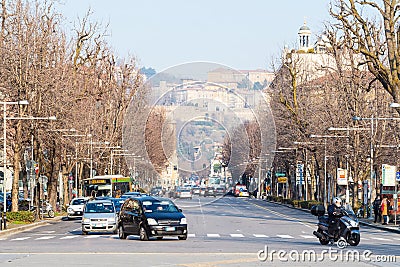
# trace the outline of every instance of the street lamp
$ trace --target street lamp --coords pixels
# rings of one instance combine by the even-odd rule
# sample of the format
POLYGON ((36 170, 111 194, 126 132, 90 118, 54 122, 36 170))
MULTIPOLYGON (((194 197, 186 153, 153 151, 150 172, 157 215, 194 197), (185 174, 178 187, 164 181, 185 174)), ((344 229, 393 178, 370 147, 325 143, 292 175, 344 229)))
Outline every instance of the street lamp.
POLYGON ((327 157, 328 157, 326 153, 327 138, 347 138, 347 136, 328 135, 317 135, 313 134, 308 137, 313 138, 323 138, 324 140, 324 206, 327 207, 327 157))

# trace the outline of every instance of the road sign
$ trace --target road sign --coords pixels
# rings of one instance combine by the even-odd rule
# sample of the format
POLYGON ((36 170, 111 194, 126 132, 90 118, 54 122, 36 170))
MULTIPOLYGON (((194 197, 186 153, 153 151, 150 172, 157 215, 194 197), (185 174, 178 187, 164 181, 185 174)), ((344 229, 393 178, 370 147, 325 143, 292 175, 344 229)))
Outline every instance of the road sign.
POLYGON ((287 183, 288 179, 287 177, 278 177, 278 183, 287 183))
POLYGON ((347 175, 347 171, 346 169, 338 168, 337 169, 337 184, 340 185, 346 185, 348 184, 347 175))
POLYGON ((398 170, 396 173, 396 181, 400 181, 400 173, 398 170))
POLYGON ((296 173, 296 185, 304 185, 304 164, 297 164, 296 173))
POLYGON ((382 164, 382 185, 385 186, 395 186, 396 184, 396 178, 397 174, 396 170, 396 166, 394 166, 386 164, 382 164))

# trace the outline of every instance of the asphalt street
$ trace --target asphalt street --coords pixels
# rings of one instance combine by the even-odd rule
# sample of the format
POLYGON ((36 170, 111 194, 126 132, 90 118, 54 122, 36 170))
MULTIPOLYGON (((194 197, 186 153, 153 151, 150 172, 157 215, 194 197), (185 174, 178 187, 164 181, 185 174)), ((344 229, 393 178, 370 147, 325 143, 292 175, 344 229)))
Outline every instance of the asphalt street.
POLYGON ((339 263, 351 262, 350 266, 400 266, 400 235, 365 226, 361 228, 361 241, 358 246, 339 249, 335 246, 322 246, 312 233, 316 228, 317 218, 308 213, 258 199, 227 197, 218 198, 208 197, 196 197, 191 200, 174 200, 186 216, 188 221, 189 236, 187 240, 181 241, 174 237, 161 240, 140 241, 137 236, 130 236, 125 240, 120 240, 116 234, 91 234, 84 236, 81 232, 81 223, 79 219, 67 221, 51 222, 41 227, 7 236, 1 236, 0 266, 43 266, 44 262, 48 266, 118 266, 133 262, 142 266, 287 266, 320 266, 322 261, 325 266, 335 266, 339 263))

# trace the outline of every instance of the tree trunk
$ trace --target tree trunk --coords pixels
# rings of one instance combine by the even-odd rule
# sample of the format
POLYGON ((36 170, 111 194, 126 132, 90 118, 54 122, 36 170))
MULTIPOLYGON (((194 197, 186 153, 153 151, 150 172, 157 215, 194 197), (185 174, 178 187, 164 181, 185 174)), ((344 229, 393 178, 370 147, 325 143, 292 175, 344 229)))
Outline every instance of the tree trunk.
POLYGON ((12 206, 11 210, 14 212, 18 211, 19 188, 20 164, 20 161, 21 157, 20 153, 21 149, 22 131, 22 125, 21 120, 17 120, 16 130, 15 141, 14 150, 13 163, 14 173, 12 183, 12 206))

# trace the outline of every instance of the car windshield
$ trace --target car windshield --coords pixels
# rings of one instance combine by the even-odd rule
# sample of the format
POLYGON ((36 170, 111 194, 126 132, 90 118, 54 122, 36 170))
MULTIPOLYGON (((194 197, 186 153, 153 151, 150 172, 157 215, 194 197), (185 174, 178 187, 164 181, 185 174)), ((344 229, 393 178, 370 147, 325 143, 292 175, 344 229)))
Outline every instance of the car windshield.
POLYGON ((85 202, 85 200, 83 199, 76 199, 72 201, 71 205, 83 205, 85 202))
POLYGON ((114 212, 114 208, 112 204, 113 203, 87 203, 85 207, 85 213, 112 213, 114 212))
POLYGON ((166 201, 168 200, 164 201, 144 201, 143 204, 143 208, 145 212, 179 212, 178 208, 170 201, 166 201))

